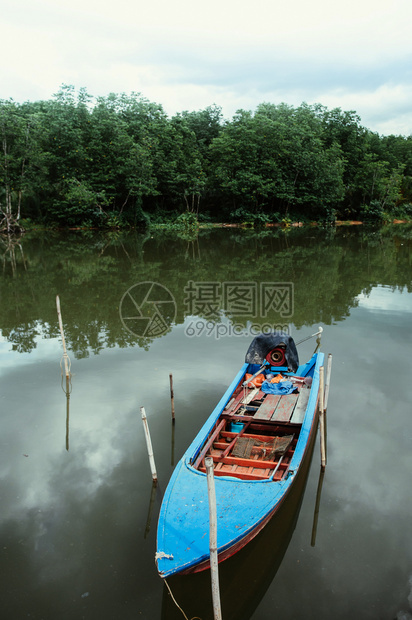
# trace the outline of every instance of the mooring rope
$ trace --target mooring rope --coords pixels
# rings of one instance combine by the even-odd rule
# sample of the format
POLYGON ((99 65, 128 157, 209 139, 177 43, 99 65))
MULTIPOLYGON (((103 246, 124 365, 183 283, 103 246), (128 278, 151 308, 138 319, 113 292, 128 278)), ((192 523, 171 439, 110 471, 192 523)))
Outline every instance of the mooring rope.
POLYGON ((70 370, 71 366, 71 362, 70 358, 67 354, 64 354, 60 361, 61 373, 61 377, 62 381, 61 385, 62 389, 66 394, 69 393, 70 395, 72 388, 72 384, 71 382, 72 374, 70 370), (64 361, 67 360, 67 367, 69 375, 66 375, 65 370, 63 367, 63 361, 65 366, 66 365, 64 361), (68 387, 68 391, 64 388, 63 381, 65 375, 66 377, 66 387, 68 387))
MULTIPOLYGON (((67 360, 67 364, 68 372, 70 373, 71 366, 71 362, 70 358, 66 352, 62 357, 60 361, 60 365, 63 375, 63 361, 66 360, 67 360)), ((64 363, 65 365, 65 362, 64 363)))
MULTIPOLYGON (((168 583, 166 579, 164 579, 164 581, 169 591, 169 593, 173 601, 177 607, 181 612, 186 620, 190 620, 189 619, 183 610, 177 602, 168 583)), ((190 619, 191 620, 203 620, 197 616, 190 619)))

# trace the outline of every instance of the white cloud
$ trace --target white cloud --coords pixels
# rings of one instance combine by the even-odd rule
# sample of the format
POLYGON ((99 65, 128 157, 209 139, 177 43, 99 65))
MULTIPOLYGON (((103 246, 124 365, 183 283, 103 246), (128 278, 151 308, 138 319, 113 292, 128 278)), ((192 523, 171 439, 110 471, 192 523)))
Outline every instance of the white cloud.
POLYGON ((358 295, 359 306, 375 312, 389 312, 393 313, 400 312, 412 315, 412 296, 405 291, 395 290, 392 287, 381 285, 372 289, 371 293, 367 295, 363 294, 358 295))
POLYGON ((412 133, 412 84, 383 84, 376 89, 352 91, 341 89, 320 93, 319 100, 329 108, 340 107, 346 110, 354 110, 361 116, 363 124, 383 134, 395 133, 408 135, 412 133))
POLYGON ((412 5, 409 0, 343 0, 339 3, 321 0, 286 3, 278 1, 257 0, 250 6, 241 6, 233 0, 211 0, 205 5, 189 0, 147 2, 80 0, 41 0, 34 4, 26 0, 3 0, 1 54, 5 61, 0 69, 0 97, 22 99, 49 98, 63 82, 86 87, 92 95, 136 91, 163 105, 169 114, 184 109, 198 109, 214 103, 222 106, 227 117, 240 107, 253 108, 262 101, 286 102, 295 105, 308 101, 355 110, 361 115, 363 124, 379 132, 412 133, 411 71, 412 43, 409 33, 412 5))

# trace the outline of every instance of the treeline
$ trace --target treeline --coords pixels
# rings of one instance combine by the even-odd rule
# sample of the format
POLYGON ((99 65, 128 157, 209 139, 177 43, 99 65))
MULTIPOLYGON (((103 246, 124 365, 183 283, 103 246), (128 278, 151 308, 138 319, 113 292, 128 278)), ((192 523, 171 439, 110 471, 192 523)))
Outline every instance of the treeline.
POLYGON ((140 225, 194 214, 199 220, 264 222, 292 219, 380 219, 412 216, 412 136, 381 136, 363 127, 356 113, 304 104, 298 107, 261 103, 254 112, 239 110, 231 120, 223 120, 222 109, 215 105, 194 113, 186 111, 169 118, 162 107, 137 95, 113 94, 95 99, 82 88, 77 94, 73 86, 63 86, 51 101, 17 103, 11 100, 0 100, 0 131, 2 143, 0 170, 0 204, 3 229, 21 219, 62 226, 97 226, 140 225))

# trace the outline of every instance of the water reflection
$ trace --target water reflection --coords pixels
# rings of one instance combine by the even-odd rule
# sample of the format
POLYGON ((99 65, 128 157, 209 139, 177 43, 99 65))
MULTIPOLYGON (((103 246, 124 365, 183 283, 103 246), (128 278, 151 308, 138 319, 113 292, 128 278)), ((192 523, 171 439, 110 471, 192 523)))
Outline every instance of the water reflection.
POLYGON ((26 268, 26 263, 22 244, 22 240, 20 237, 10 236, 6 236, 0 233, 0 247, 3 252, 1 257, 3 265, 3 275, 6 275, 8 266, 10 267, 12 276, 16 276, 18 262, 21 262, 25 270, 26 268), (16 256, 16 250, 18 251, 16 256))
POLYGON ((63 379, 62 375, 62 388, 66 396, 66 440, 65 442, 66 446, 66 450, 69 451, 69 428, 70 406, 70 396, 72 387, 71 380, 71 376, 67 376, 63 379), (63 382, 65 383, 65 387, 63 387, 63 382))
MULTIPOLYGON (((223 581, 226 610, 243 597, 244 609, 253 620, 303 618, 311 620, 354 617, 364 620, 396 617, 400 610, 410 611, 408 581, 412 568, 410 471, 412 435, 410 377, 412 295, 410 227, 367 232, 361 230, 266 232, 261 236, 249 231, 214 231, 202 233, 195 245, 163 236, 132 235, 109 239, 100 235, 26 235, 13 257, 7 252, 0 282, 0 399, 2 405, 0 443, 0 577, 2 585, 0 616, 12 620, 33 616, 53 620, 80 617, 88 619, 141 617, 150 620, 172 613, 166 594, 162 609, 163 586, 154 566, 155 530, 161 494, 177 461, 239 368, 250 340, 246 335, 187 338, 184 291, 187 281, 293 281, 295 309, 291 328, 298 341, 324 326, 323 348, 333 353, 334 363, 328 408, 328 475, 318 480, 319 452, 317 448, 293 537, 284 524, 282 539, 274 534, 233 560, 223 581), (137 281, 157 281, 174 292, 179 313, 169 332, 148 342, 134 337, 123 329, 117 308, 124 292, 137 281), (73 364, 72 390, 62 396, 60 367, 61 345, 54 298, 60 292, 67 345, 73 364), (159 478, 159 490, 152 496, 150 471, 139 412, 141 404, 151 413, 151 432, 159 478), (171 427, 169 374, 173 371, 177 423, 171 427), (317 523, 315 547, 310 546, 314 519, 317 523), (323 492, 315 517, 317 487, 323 492)), ((206 575, 192 580, 198 597, 209 596, 210 582, 206 575)), ((313 340, 299 346, 302 360, 313 352, 313 340)), ((174 587, 185 608, 185 582, 174 587)), ((245 321, 247 317, 222 314, 227 323, 245 321)), ((187 612, 196 609, 189 600, 187 612)))
MULTIPOLYGON (((393 288, 410 290, 410 272, 412 240, 411 227, 405 226, 390 230, 368 231, 357 229, 322 230, 266 231, 260 235, 248 230, 224 230, 202 231, 188 252, 187 241, 160 235, 155 236, 132 234, 108 239, 103 235, 83 236, 73 234, 24 237, 21 241, 22 255, 8 261, 19 278, 1 282, 2 305, 0 309, 0 327, 4 336, 20 351, 31 351, 36 345, 36 337, 51 337, 56 335, 57 327, 50 303, 56 291, 60 289, 65 311, 65 328, 68 347, 79 358, 102 351, 105 347, 138 345, 147 349, 154 340, 127 332, 120 319, 119 305, 125 293, 132 287, 143 282, 154 282, 171 291, 177 307, 176 324, 182 324, 189 311, 185 289, 188 282, 254 282, 258 287, 265 282, 293 282, 294 297, 293 322, 296 328, 321 322, 327 324, 345 319, 352 308, 366 298, 375 283, 384 282, 393 288), (359 269, 360 256, 366 268, 359 269)), ((244 324, 251 320, 276 325, 285 321, 274 307, 263 319, 255 315, 238 315, 225 311, 224 302, 220 309, 235 323, 244 324)), ((205 316, 213 321, 217 316, 205 316)))
POLYGON ((323 482, 325 474, 325 468, 321 467, 320 469, 317 489, 316 496, 316 500, 313 521, 311 542, 311 546, 314 547, 316 543, 316 538, 318 522, 322 490, 323 486, 323 482))
POLYGON ((150 531, 150 530, 152 523, 153 510, 157 492, 158 492, 158 487, 157 482, 153 482, 152 485, 149 504, 148 512, 145 529, 144 538, 146 538, 150 531))

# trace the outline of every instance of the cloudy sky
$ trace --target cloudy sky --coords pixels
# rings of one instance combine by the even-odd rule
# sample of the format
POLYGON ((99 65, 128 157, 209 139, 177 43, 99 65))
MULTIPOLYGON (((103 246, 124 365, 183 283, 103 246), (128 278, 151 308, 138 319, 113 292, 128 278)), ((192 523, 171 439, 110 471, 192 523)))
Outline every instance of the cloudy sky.
POLYGON ((253 0, 247 3, 230 0, 144 0, 0 0, 0 99, 12 98, 17 101, 49 99, 63 83, 86 88, 93 96, 136 91, 152 101, 161 103, 168 114, 184 110, 198 110, 214 103, 222 107, 224 116, 230 118, 238 108, 254 110, 261 101, 298 105, 303 101, 357 111, 363 125, 382 134, 412 134, 412 0, 294 0, 253 0))

